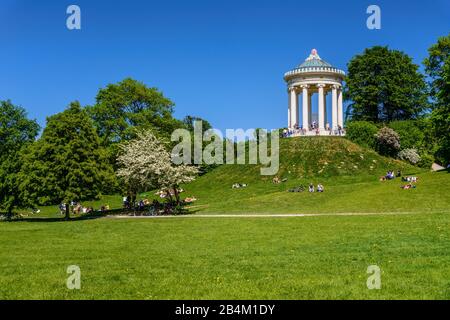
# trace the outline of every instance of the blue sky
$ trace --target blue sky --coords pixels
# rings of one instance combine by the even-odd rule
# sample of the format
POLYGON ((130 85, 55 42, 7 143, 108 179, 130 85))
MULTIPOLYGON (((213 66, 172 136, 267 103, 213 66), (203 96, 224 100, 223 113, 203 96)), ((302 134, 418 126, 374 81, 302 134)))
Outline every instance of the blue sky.
POLYGON ((450 2, 446 0, 412 1, 401 0, 379 1, 350 0, 344 1, 258 0, 190 0, 154 1, 122 0, 108 1, 104 0, 40 1, 2 0, 0 4, 0 99, 10 99, 28 110, 30 117, 36 118, 42 126, 47 116, 62 111, 72 100, 78 100, 84 105, 94 103, 98 89, 129 76, 159 88, 176 103, 175 116, 181 118, 188 114, 200 116, 208 120, 217 128, 276 128, 285 126, 287 121, 287 90, 282 75, 303 61, 314 47, 323 59, 344 70, 351 57, 374 45, 384 45, 404 51, 413 57, 415 63, 420 64, 427 54, 427 50, 438 38, 450 32, 450 2), (82 12, 82 31, 69 31, 66 27, 66 8, 71 4, 80 5, 82 12), (382 12, 382 29, 375 31, 366 29, 366 9, 371 4, 380 5, 382 12))

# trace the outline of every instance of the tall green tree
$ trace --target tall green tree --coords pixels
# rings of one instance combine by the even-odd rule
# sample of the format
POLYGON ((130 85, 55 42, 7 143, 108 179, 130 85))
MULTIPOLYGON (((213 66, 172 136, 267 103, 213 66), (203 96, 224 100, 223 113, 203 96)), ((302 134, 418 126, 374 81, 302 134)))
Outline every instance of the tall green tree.
POLYGON ((429 56, 424 60, 425 70, 430 79, 429 83, 431 95, 433 99, 433 107, 432 118, 433 128, 439 145, 436 156, 441 163, 446 164, 450 163, 450 34, 446 36, 439 38, 437 43, 429 48, 429 56))
POLYGON ((26 112, 23 108, 14 105, 9 101, 0 101, 0 209, 5 210, 9 218, 13 215, 13 210, 20 208, 26 208, 34 205, 22 197, 19 188, 20 182, 19 173, 21 168, 22 160, 20 150, 33 142, 37 135, 39 130, 39 126, 35 120, 28 119, 26 112))
POLYGON ((27 151, 24 157, 24 164, 22 170, 22 189, 26 198, 31 199, 42 205, 55 204, 62 201, 95 199, 109 185, 114 183, 114 174, 111 167, 106 160, 106 152, 101 146, 99 138, 91 119, 78 102, 73 102, 66 110, 47 119, 47 124, 40 139, 27 151))
POLYGON ((417 118, 428 109, 426 84, 423 76, 418 70, 418 66, 413 63, 411 58, 401 51, 391 50, 387 47, 376 46, 365 50, 363 54, 355 56, 348 64, 348 74, 346 80, 345 96, 350 102, 351 118, 355 120, 363 120, 377 122, 388 122, 394 120, 404 120, 417 118))
POLYGON ((174 104, 171 100, 167 98, 156 88, 147 87, 144 83, 128 78, 116 84, 109 84, 106 88, 100 89, 97 95, 95 105, 87 108, 88 113, 94 121, 103 145, 108 146, 125 141, 129 140, 135 137, 136 129, 151 129, 169 137, 173 130, 182 126, 181 122, 172 117, 174 104))
POLYGON ((118 83, 108 85, 104 88, 100 89, 96 97, 96 104, 85 108, 93 121, 99 135, 102 146, 106 147, 108 154, 108 162, 117 170, 116 158, 119 151, 119 143, 128 141, 136 137, 136 133, 141 130, 151 130, 159 137, 167 139, 175 129, 184 127, 183 123, 173 117, 173 113, 174 103, 163 95, 163 93, 156 88, 147 86, 143 83, 129 77, 118 83))

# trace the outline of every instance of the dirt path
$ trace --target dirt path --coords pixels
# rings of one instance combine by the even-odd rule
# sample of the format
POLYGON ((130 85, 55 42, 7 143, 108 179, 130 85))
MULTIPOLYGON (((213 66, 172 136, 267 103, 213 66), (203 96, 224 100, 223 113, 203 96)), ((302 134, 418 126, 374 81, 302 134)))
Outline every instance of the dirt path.
POLYGON ((108 216, 105 218, 116 219, 168 219, 175 218, 173 219, 188 218, 296 218, 309 217, 332 216, 361 216, 384 215, 402 215, 423 214, 419 212, 381 212, 379 213, 346 213, 312 214, 194 214, 190 215, 170 216, 108 216))

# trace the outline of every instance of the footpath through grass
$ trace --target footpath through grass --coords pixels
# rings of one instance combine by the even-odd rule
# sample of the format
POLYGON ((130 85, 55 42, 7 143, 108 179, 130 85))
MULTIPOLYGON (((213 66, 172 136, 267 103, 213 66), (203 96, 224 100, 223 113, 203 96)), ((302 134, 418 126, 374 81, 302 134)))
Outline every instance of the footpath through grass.
POLYGON ((123 220, 105 219, 65 222, 24 222, 0 223, 0 240, 3 245, 0 254, 0 299, 450 299, 450 212, 429 214, 338 217, 271 218, 219 219, 215 218, 123 220), (73 291, 66 289, 66 270, 69 265, 78 265, 81 269, 82 289, 73 291), (366 286, 368 265, 378 265, 382 271, 382 290, 368 290, 366 286))

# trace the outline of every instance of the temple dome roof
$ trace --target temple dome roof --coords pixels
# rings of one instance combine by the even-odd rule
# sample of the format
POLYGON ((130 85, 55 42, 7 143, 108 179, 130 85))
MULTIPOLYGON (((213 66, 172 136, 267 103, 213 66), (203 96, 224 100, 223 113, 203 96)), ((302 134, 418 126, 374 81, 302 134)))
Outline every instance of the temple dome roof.
POLYGON ((315 76, 318 74, 324 74, 332 76, 337 77, 342 80, 345 75, 344 71, 331 65, 331 64, 321 59, 316 49, 312 49, 311 53, 307 59, 301 64, 294 69, 286 73, 285 74, 285 80, 289 81, 295 78, 307 76, 315 76))
POLYGON ((298 67, 298 69, 304 68, 315 67, 333 67, 332 65, 325 61, 321 59, 319 55, 318 54, 316 49, 313 49, 311 52, 310 56, 301 64, 298 67))

